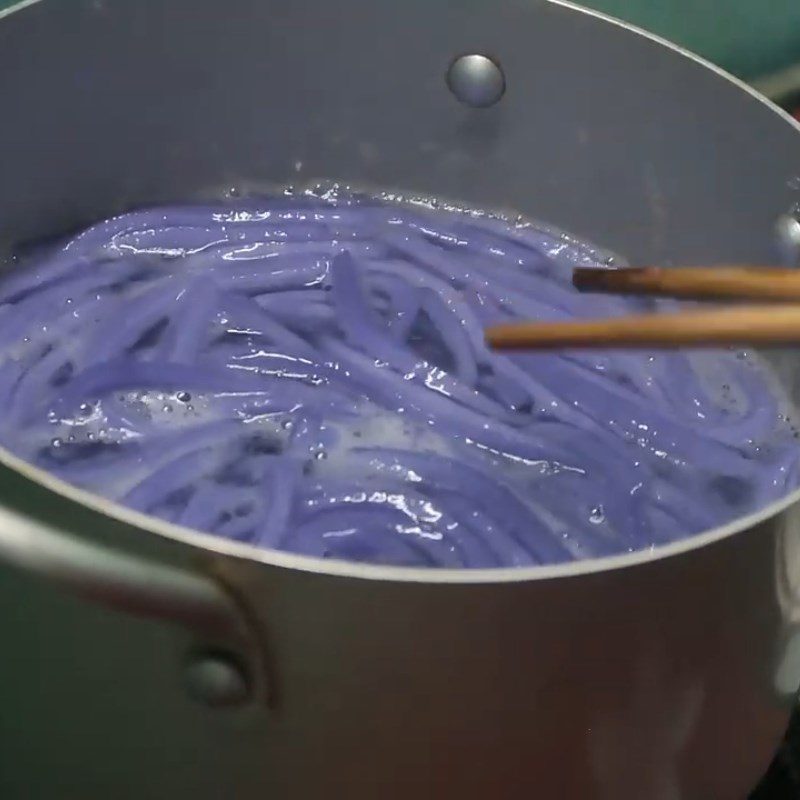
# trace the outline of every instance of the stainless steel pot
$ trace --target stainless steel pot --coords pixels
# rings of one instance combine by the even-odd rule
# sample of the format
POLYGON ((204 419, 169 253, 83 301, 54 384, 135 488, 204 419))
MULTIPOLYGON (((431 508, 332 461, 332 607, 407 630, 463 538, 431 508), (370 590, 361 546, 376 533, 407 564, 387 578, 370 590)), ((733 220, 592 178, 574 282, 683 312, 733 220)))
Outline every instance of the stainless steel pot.
MULTIPOLYGON (((796 494, 745 520, 654 552, 551 568, 511 571, 439 572, 342 565, 256 550, 159 523, 65 486, 3 453, 0 501, 2 703, 0 713, 0 793, 5 800, 116 798, 424 798, 544 797, 589 800, 725 800, 743 797, 765 767, 782 733, 800 677, 800 532, 796 494)), ((331 176, 360 185, 390 186, 529 213, 624 253, 637 262, 774 261, 776 220, 799 200, 800 134, 789 120, 741 85, 665 43, 559 1, 499 0, 456 3, 296 0, 136 0, 45 0, 21 4, 0 21, 0 239, 7 242, 54 233, 131 206, 186 197, 246 181, 284 183, 331 176), (490 54, 505 72, 506 94, 491 108, 473 109, 451 95, 444 74, 455 56, 473 52, 490 54)))

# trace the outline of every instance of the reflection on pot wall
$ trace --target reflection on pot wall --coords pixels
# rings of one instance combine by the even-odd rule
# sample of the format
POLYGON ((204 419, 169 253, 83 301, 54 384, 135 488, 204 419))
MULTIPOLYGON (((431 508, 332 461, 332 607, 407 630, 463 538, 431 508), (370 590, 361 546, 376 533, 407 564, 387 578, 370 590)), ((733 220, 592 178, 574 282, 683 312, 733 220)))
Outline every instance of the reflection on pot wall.
POLYGON ((701 714, 705 691, 701 683, 688 674, 681 674, 667 654, 654 647, 640 657, 627 701, 613 714, 607 714, 594 725, 589 738, 591 763, 602 798, 613 800, 623 797, 637 797, 649 800, 680 800, 683 796, 679 771, 681 753, 689 741, 701 714), (630 730, 636 730, 638 736, 632 748, 630 730))
POLYGON ((784 522, 778 537, 776 551, 776 583, 779 604, 785 625, 786 631, 779 655, 774 677, 774 685, 780 696, 785 698, 795 695, 800 685, 800 512, 796 506, 792 506, 783 516, 784 522))

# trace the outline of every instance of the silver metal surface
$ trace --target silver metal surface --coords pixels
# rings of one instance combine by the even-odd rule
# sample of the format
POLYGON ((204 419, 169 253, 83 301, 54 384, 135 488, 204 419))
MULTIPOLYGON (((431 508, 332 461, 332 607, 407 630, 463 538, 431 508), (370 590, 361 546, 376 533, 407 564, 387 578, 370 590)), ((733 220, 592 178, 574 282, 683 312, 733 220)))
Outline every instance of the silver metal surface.
POLYGON ((779 218, 776 228, 778 240, 782 249, 784 262, 789 266, 800 266, 800 219, 794 214, 787 214, 779 218))
MULTIPOLYGON (((651 553, 548 569, 436 573, 334 564, 250 549, 151 522, 64 488, 0 455, 0 501, 12 514, 0 528, 8 554, 20 538, 48 532, 215 577, 230 591, 269 656, 272 708, 256 703, 213 713, 188 697, 175 666, 199 643, 184 627, 122 617, 0 565, 0 621, 6 676, 0 723, 0 792, 4 800, 112 798, 312 798, 334 793, 356 800, 527 795, 595 800, 741 800, 769 761, 788 718, 791 687, 799 682, 796 506, 787 502, 721 529, 651 553)), ((536 0, 424 4, 366 0, 229 0, 225 4, 184 0, 43 0, 0 20, 0 242, 51 235, 140 204, 182 199, 236 185, 269 185, 336 178, 353 185, 396 188, 534 215, 642 263, 777 262, 781 255, 775 222, 797 202, 793 178, 800 174, 800 134, 789 120, 734 82, 657 41, 564 5, 536 0), (490 52, 513 79, 513 91, 478 115, 453 102, 441 74, 443 53, 490 52)))
POLYGON ((0 463, 0 483, 4 493, 0 511, 0 562, 5 568, 92 604, 97 608, 155 622, 173 631, 173 640, 185 639, 185 645, 176 648, 172 671, 179 674, 185 651, 214 648, 216 652, 232 652, 231 659, 246 682, 248 696, 265 708, 269 700, 263 633, 254 628, 243 605, 206 558, 177 557, 173 547, 149 547, 142 540, 140 528, 105 516, 80 503, 64 497, 54 505, 47 475, 41 484, 29 480, 30 467, 8 456, 18 469, 0 463))
POLYGON ((500 65, 490 58, 481 54, 468 54, 457 57, 451 64, 446 75, 447 85, 455 97, 464 104, 478 108, 485 108, 496 104, 502 97, 506 88, 505 76, 500 65))
POLYGON ((225 590, 211 577, 128 554, 119 549, 85 541, 64 530, 6 508, 0 508, 0 561, 64 588, 78 596, 88 599, 114 610, 186 626, 200 636, 229 639, 241 636, 245 626, 240 610, 225 590))
POLYGON ((213 708, 237 706, 245 704, 250 696, 248 679, 242 667, 231 654, 216 653, 194 654, 185 667, 184 679, 190 696, 202 703, 213 708))

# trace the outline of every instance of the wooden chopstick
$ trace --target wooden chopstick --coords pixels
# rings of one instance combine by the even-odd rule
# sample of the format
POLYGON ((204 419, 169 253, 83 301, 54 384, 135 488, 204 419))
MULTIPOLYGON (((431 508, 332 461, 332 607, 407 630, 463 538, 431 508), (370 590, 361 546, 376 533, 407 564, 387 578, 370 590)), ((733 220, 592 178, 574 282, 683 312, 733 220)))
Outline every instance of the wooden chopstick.
POLYGON ((765 267, 732 267, 722 266, 710 268, 665 268, 654 267, 610 269, 604 268, 576 268, 573 273, 573 284, 578 290, 624 294, 653 295, 689 299, 740 299, 785 302, 800 301, 800 269, 788 269, 765 267))
POLYGON ((649 314, 559 322, 505 324, 486 328, 486 342, 493 348, 507 350, 539 350, 565 348, 609 348, 652 349, 685 347, 761 345, 768 346, 800 344, 800 303, 781 305, 755 306, 737 306, 718 309, 661 314, 649 314))

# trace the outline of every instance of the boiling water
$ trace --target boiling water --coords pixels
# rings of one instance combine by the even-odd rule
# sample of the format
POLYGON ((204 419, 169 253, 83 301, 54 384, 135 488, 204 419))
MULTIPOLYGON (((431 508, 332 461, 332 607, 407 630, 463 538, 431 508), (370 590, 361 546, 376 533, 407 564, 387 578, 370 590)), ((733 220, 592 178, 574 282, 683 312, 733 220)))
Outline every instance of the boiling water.
POLYGON ((255 545, 329 558, 401 565, 487 567, 551 563, 650 548, 726 522, 778 498, 798 484, 798 450, 780 395, 757 360, 736 352, 637 354, 621 352, 500 355, 485 348, 482 327, 518 319, 552 320, 640 311, 644 301, 580 295, 570 285, 571 267, 608 262, 593 247, 543 228, 479 213, 332 191, 319 195, 304 193, 144 211, 104 221, 66 242, 30 254, 0 282, 0 441, 20 456, 70 482, 164 519, 255 545))

